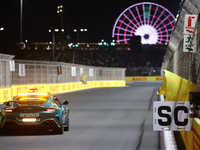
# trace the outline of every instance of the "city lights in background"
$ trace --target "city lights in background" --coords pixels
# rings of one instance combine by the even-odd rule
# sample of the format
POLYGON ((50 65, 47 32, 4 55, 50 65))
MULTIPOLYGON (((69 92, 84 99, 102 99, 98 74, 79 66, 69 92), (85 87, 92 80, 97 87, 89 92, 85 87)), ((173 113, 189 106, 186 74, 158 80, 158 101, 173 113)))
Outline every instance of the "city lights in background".
POLYGON ((82 29, 74 29, 74 33, 78 34, 77 35, 77 39, 76 43, 78 43, 80 39, 79 37, 80 35, 79 36, 80 32, 79 34, 80 31, 82 35, 83 32, 87 32, 89 30, 85 28, 80 28, 82 29))
POLYGON ((67 45, 71 48, 72 47, 79 47, 79 44, 75 44, 71 43, 67 45))
MULTIPOLYGON (((54 29, 53 31, 57 32, 62 31, 60 32, 64 32, 64 29, 58 30, 60 29, 54 29)), ((52 32, 52 30, 48 30, 48 32, 52 32)))
POLYGON ((54 60, 55 46, 55 32, 57 32, 62 31, 60 32, 64 33, 64 29, 58 30, 60 29, 52 29, 54 30, 49 30, 47 31, 51 33, 52 31, 53 33, 53 40, 52 45, 53 49, 52 47, 53 51, 51 52, 53 53, 52 60, 53 62, 54 60))
MULTIPOLYGON (((86 29, 80 29, 80 32, 87 32, 89 30, 85 28, 86 29)), ((78 32, 79 30, 78 29, 74 29, 74 32, 78 32)))
POLYGON ((109 44, 112 46, 115 46, 116 45, 115 40, 111 40, 113 41, 109 44))
POLYGON ((111 46, 109 45, 114 46, 116 45, 115 40, 112 40, 112 42, 110 44, 104 41, 104 39, 102 39, 101 42, 98 43, 99 46, 111 46))

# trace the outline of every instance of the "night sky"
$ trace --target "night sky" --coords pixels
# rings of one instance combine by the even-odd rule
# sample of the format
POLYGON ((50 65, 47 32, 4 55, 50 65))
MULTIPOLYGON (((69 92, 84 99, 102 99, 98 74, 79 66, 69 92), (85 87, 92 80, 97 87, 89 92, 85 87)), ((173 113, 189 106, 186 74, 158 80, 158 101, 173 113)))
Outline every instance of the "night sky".
MULTIPOLYGON (((23 41, 27 40, 30 42, 46 42, 51 41, 53 35, 47 31, 50 29, 57 28, 61 28, 61 15, 56 13, 57 9, 57 6, 63 4, 65 10, 64 17, 65 27, 64 25, 65 30, 70 37, 71 42, 76 41, 76 34, 72 31, 76 28, 86 28, 89 30, 87 32, 83 33, 82 37, 85 42, 99 42, 102 38, 108 41, 112 41, 112 29, 115 22, 117 18, 124 10, 130 6, 139 2, 145 2, 140 0, 102 0, 100 1, 94 0, 33 0, 23 0, 23 41)), ((20 0, 0 0, 0 27, 4 27, 6 29, 4 31, 0 31, 0 38, 9 39, 16 41, 20 41, 20 0)), ((149 0, 149 2, 157 3, 163 6, 169 10, 176 17, 179 9, 181 0, 149 0)))

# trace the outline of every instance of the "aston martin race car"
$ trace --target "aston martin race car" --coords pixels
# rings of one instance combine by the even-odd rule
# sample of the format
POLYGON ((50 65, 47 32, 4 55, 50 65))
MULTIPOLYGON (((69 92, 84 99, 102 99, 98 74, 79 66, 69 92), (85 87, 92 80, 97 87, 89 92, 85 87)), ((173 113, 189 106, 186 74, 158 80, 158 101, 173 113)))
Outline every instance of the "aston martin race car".
POLYGON ((3 110, 1 110, 0 115, 0 132, 3 134, 7 134, 15 131, 22 130, 32 130, 47 131, 51 131, 58 134, 63 134, 64 131, 68 131, 69 129, 69 108, 67 107, 68 103, 68 101, 64 100, 63 103, 60 103, 56 96, 52 95, 48 92, 39 92, 35 89, 30 89, 33 91, 22 93, 18 93, 18 95, 13 98, 13 100, 5 102, 3 110))

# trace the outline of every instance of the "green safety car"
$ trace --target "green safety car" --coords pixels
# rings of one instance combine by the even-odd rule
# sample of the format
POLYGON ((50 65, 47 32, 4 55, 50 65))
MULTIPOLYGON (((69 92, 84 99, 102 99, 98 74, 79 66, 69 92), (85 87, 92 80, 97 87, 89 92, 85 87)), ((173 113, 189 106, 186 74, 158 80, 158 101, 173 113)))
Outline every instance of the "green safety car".
POLYGON ((62 103, 58 100, 56 96, 52 95, 48 92, 40 92, 35 89, 31 89, 31 91, 30 92, 18 93, 18 95, 14 97, 14 99, 10 101, 5 102, 3 110, 0 111, 0 132, 3 134, 7 134, 16 131, 23 130, 21 131, 28 130, 32 131, 33 129, 37 131, 51 131, 58 134, 63 134, 64 131, 68 131, 69 129, 69 108, 67 107, 68 103, 69 102, 65 100, 64 99, 62 103))

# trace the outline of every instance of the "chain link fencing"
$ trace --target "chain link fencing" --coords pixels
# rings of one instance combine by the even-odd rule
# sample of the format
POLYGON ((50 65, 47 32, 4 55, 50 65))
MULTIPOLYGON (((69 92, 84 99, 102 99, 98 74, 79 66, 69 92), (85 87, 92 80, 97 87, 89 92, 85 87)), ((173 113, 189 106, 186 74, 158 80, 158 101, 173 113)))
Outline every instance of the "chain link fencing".
POLYGON ((15 57, 11 55, 1 54, 0 55, 0 88, 10 87, 12 84, 12 73, 10 71, 10 60, 11 60, 15 57))
POLYGON ((81 80, 83 75, 86 75, 86 81, 90 81, 111 80, 125 80, 125 68, 109 68, 101 67, 87 66, 75 64, 66 63, 58 62, 37 61, 19 60, 15 60, 15 71, 10 72, 10 60, 0 59, 0 84, 1 88, 9 87, 12 85, 38 84, 48 84, 59 83, 80 82, 81 80))

